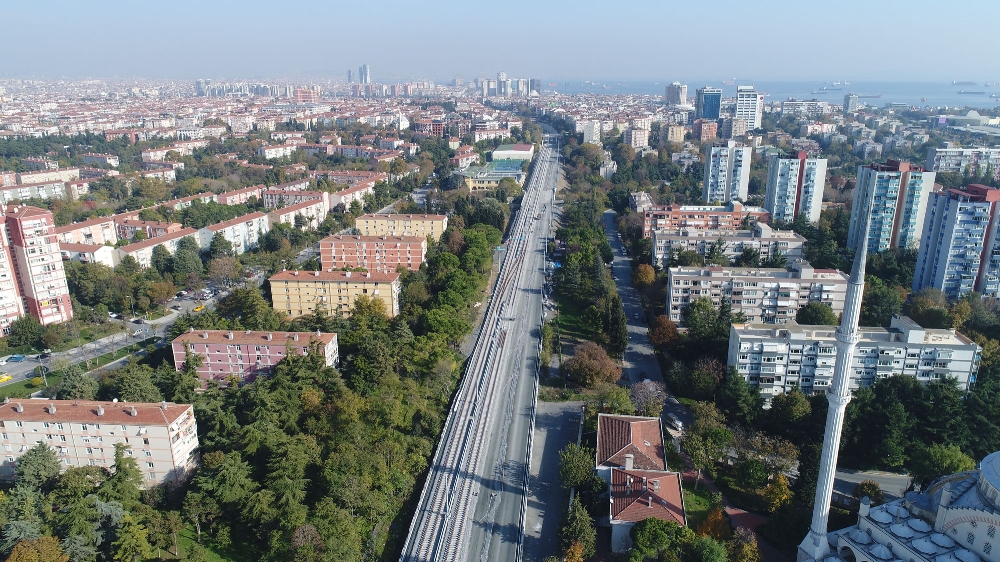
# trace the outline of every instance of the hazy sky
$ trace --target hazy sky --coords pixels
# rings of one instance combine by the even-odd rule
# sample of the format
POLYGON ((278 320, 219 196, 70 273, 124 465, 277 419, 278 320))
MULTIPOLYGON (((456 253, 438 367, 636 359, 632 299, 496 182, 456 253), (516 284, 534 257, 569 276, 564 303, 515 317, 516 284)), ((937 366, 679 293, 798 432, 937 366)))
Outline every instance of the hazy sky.
POLYGON ((489 76, 502 69, 511 77, 536 77, 546 80, 694 80, 723 78, 838 80, 961 80, 1000 81, 1000 39, 992 29, 1000 18, 1000 2, 993 0, 966 1, 894 0, 772 0, 702 0, 645 2, 577 0, 436 1, 398 0, 274 0, 149 2, 144 0, 3 0, 0 5, 4 34, 0 51, 0 77, 137 77, 214 78, 291 77, 344 79, 347 69, 370 63, 374 81, 489 76))

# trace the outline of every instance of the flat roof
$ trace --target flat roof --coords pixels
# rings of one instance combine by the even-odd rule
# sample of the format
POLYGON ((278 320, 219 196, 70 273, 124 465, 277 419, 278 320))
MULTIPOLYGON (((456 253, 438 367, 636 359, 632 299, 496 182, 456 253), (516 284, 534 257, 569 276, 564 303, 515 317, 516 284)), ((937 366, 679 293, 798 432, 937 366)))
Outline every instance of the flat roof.
POLYGON ((399 280, 399 274, 394 272, 390 273, 373 271, 363 272, 355 272, 334 270, 320 271, 309 271, 287 270, 275 274, 268 279, 272 282, 283 281, 304 282, 327 281, 342 281, 362 283, 376 283, 380 282, 391 283, 399 280))

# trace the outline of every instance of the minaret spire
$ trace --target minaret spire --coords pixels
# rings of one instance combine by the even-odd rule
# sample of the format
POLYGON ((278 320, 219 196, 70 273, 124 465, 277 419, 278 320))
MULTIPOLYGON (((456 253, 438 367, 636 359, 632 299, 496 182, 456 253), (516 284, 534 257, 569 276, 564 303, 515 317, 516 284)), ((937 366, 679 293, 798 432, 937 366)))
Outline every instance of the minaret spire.
POLYGON ((855 346, 859 338, 858 328, 865 281, 865 273, 872 205, 870 200, 866 200, 863 208, 857 210, 863 212, 864 222, 863 236, 858 246, 845 298, 844 310, 840 325, 836 332, 836 361, 832 384, 827 394, 829 406, 825 429, 821 459, 810 531, 800 545, 797 558, 798 562, 809 560, 821 560, 831 554, 830 547, 827 537, 827 528, 842 430, 847 405, 851 399, 849 383, 855 346))

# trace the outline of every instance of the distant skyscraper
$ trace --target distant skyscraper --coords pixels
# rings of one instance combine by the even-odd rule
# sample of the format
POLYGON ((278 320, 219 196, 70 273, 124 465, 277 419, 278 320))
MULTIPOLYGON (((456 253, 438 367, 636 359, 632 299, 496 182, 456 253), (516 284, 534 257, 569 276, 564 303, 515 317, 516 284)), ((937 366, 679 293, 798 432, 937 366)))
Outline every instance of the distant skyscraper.
POLYGON ((541 93, 540 79, 529 79, 529 92, 541 93))
POLYGON ((371 84, 370 66, 367 63, 359 67, 359 83, 364 84, 371 84))
POLYGON ((859 105, 859 96, 856 94, 850 93, 844 96, 844 114, 852 113, 858 109, 859 105))
POLYGON ((859 166, 854 199, 848 235, 848 247, 856 248, 861 241, 867 239, 869 252, 874 253, 892 248, 915 248, 922 233, 928 198, 933 188, 935 173, 905 162, 889 160, 884 164, 874 164, 866 166, 859 166), (874 201, 870 206, 870 218, 863 215, 869 208, 868 201, 874 201), (863 230, 867 224, 870 231, 867 235, 863 230))
POLYGON ((506 72, 501 71, 497 73, 497 82, 499 83, 505 81, 507 78, 506 72))
POLYGON ((706 154, 703 187, 703 199, 710 204, 717 201, 724 204, 736 199, 746 200, 750 176, 751 159, 752 149, 734 141, 714 143, 706 148, 706 154))
POLYGON ((722 90, 718 88, 708 87, 699 88, 696 92, 696 118, 715 120, 720 117, 722 90))
POLYGON ((794 155, 775 154, 770 157, 768 165, 768 175, 764 207, 771 215, 773 221, 791 222, 797 215, 802 215, 810 222, 819 221, 827 166, 827 159, 808 158, 807 152, 801 151, 794 155))
POLYGON ((751 131, 760 128, 761 124, 764 101, 764 96, 756 91, 753 85, 749 86, 737 86, 737 100, 735 118, 745 119, 747 126, 747 130, 751 131))
POLYGON ((353 71, 349 69, 347 72, 347 80, 349 84, 352 83, 353 83, 353 71))
POLYGON ((665 87, 665 100, 668 105, 683 105, 687 103, 687 85, 675 81, 665 87))
POLYGON ((979 184, 973 184, 961 189, 953 189, 932 193, 928 203, 912 287, 915 292, 927 287, 939 288, 953 301, 974 290, 983 296, 996 298, 1000 287, 1000 265, 993 253, 1000 251, 1000 242, 997 238, 1000 218, 1000 190, 979 184))

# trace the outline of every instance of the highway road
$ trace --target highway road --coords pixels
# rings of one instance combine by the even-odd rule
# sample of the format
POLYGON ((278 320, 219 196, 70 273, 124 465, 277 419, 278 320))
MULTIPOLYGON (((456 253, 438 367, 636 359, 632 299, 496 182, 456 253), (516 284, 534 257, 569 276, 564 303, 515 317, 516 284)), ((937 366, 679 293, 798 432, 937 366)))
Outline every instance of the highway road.
MULTIPOLYGON (((615 255, 612 265, 612 271, 615 276, 617 290, 622 302, 628 322, 629 344, 622 363, 623 369, 622 382, 628 386, 642 381, 645 377, 658 382, 664 382, 652 345, 648 339, 648 320, 641 304, 639 294, 632 284, 631 258, 623 254, 624 245, 619 238, 615 221, 616 215, 613 210, 607 210, 603 216, 605 231, 615 255)), ((668 390, 664 414, 673 413, 687 426, 692 420, 690 413, 668 390)), ((664 429, 675 436, 680 434, 668 423, 664 423, 664 429)), ((654 311, 653 316, 659 315, 661 311, 654 311)))
POLYGON ((521 207, 509 231, 499 273, 474 350, 469 360, 437 447, 401 557, 403 561, 426 562, 480 560, 521 560, 527 485, 537 389, 537 371, 546 245, 551 226, 551 216, 558 171, 557 136, 546 136, 533 171, 526 184, 521 207))

